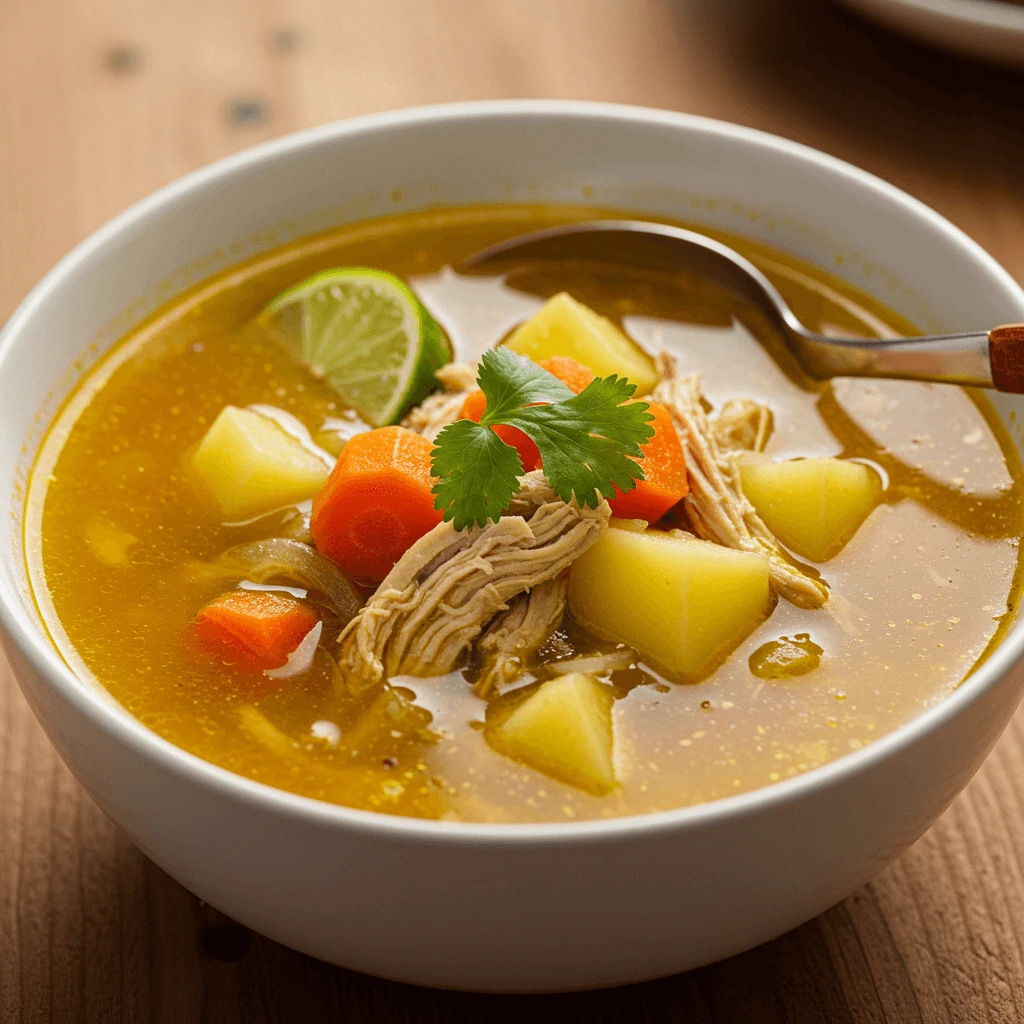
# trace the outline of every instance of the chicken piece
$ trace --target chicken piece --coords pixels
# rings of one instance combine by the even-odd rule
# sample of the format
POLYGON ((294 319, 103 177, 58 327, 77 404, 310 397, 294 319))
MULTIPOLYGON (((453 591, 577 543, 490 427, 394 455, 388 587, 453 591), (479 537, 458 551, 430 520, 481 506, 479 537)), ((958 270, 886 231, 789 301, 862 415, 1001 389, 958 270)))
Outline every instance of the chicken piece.
POLYGON ((712 432, 720 448, 726 451, 739 450, 763 452, 773 430, 773 417, 770 409, 748 398, 739 398, 726 401, 717 415, 712 421, 712 432))
POLYGON ((448 363, 439 368, 435 375, 446 392, 467 391, 475 389, 477 385, 478 367, 477 363, 448 363))
POLYGON ((394 675, 433 676, 451 671, 484 628, 512 598, 560 575, 607 527, 611 511, 603 499, 596 510, 561 501, 538 470, 521 478, 522 488, 507 516, 485 526, 457 532, 450 522, 439 524, 406 552, 366 605, 341 633, 338 663, 351 690, 357 694, 394 675))
POLYGON ((539 584, 528 593, 521 593, 511 599, 506 610, 498 613, 476 643, 475 650, 480 662, 480 670, 473 692, 484 698, 493 690, 514 681, 523 673, 526 659, 535 654, 562 622, 568 587, 568 572, 539 584))
POLYGON ((680 376, 675 358, 663 351, 657 359, 662 378, 651 399, 668 407, 682 441, 690 480, 690 491, 683 502, 695 531, 701 537, 738 550, 761 551, 769 557, 772 590, 805 609, 821 607, 828 600, 828 589, 822 581, 806 574, 788 560, 776 538, 772 535, 743 493, 734 456, 722 450, 701 400, 699 375, 680 376))
MULTIPOLYGON (((537 510, 547 503, 561 503, 561 500, 550 486, 542 470, 536 470, 525 474, 519 478, 520 490, 512 499, 504 515, 528 518, 537 510)), ((595 510, 585 510, 591 512, 595 510)))
POLYGON ((419 405, 412 408, 401 421, 401 425, 433 441, 444 427, 457 420, 467 394, 476 388, 477 368, 475 364, 449 363, 439 369, 435 374, 445 390, 429 396, 419 405))

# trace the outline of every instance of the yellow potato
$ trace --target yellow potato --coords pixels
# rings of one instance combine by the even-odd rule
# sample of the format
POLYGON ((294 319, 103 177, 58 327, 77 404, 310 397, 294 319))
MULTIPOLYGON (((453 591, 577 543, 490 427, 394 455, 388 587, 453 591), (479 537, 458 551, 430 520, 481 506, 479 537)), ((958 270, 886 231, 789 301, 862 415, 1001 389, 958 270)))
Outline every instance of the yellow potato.
POLYGON ((330 469, 325 460, 310 451, 272 420, 249 410, 226 405, 208 430, 192 458, 192 465, 210 488, 223 514, 230 517, 248 517, 313 497, 327 479, 330 469))
POLYGON ((561 781, 599 795, 606 793, 616 785, 613 756, 612 694, 610 687, 585 674, 575 673, 556 678, 544 683, 495 726, 487 730, 487 737, 492 746, 501 753, 561 781))
POLYGON ((768 561, 762 554, 735 551, 704 540, 650 530, 643 532, 621 528, 608 530, 573 564, 568 599, 570 611, 577 621, 598 636, 634 647, 648 663, 680 681, 691 681, 708 674, 765 618, 770 601, 768 561))
POLYGON ((537 362, 557 355, 571 357, 601 377, 614 374, 628 378, 636 387, 635 397, 649 393, 657 384, 658 376, 653 359, 612 323, 563 291, 551 298, 539 312, 516 329, 506 343, 512 350, 537 362))
POLYGON ((744 492, 768 527, 782 543, 797 555, 814 562, 823 562, 835 556, 853 536, 875 506, 881 493, 881 482, 877 473, 866 465, 834 458, 810 458, 781 462, 745 458, 739 467, 744 492))

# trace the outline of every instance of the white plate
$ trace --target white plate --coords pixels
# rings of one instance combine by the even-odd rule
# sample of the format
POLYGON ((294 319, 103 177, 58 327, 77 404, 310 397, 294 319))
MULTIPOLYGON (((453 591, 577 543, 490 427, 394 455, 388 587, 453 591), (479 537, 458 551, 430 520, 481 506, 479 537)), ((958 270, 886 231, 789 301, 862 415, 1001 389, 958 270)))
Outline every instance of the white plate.
POLYGON ((956 53, 1010 66, 1024 67, 1024 6, 1004 0, 840 0, 845 4, 878 22, 919 40, 956 53))

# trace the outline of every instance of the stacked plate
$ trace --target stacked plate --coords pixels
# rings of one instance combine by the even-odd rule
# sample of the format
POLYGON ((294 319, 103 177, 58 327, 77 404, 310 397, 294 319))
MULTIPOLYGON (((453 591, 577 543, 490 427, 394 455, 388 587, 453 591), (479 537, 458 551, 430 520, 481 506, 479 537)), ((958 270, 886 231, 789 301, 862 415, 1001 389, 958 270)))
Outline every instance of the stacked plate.
POLYGON ((1013 0, 842 0, 845 4, 878 22, 925 42, 962 54, 1006 65, 1024 67, 1024 4, 1013 0))

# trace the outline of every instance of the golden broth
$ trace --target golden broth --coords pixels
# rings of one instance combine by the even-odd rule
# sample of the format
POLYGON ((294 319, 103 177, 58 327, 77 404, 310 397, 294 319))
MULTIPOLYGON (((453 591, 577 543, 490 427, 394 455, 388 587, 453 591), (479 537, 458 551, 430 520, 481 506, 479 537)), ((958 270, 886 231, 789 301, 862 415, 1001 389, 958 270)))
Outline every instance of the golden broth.
MULTIPOLYGON (((281 788, 353 806, 407 814, 493 821, 538 821, 623 815, 683 806, 763 786, 837 758, 892 730, 951 691, 983 656, 1015 601, 1021 528, 1021 467, 985 399, 949 386, 843 379, 822 385, 804 378, 761 315, 705 280, 648 276, 585 266, 523 267, 507 280, 461 276, 446 268, 488 243, 545 225, 595 215, 593 208, 483 207, 393 216, 285 245, 211 280, 166 306, 121 342, 69 400, 44 445, 28 511, 30 573, 55 641, 74 668, 90 674, 142 722, 173 743, 227 769, 281 788), (777 424, 767 452, 775 457, 839 454, 871 460, 889 479, 883 501, 840 555, 820 567, 833 595, 823 610, 806 611, 784 601, 711 677, 697 685, 672 685, 636 668, 613 673, 619 789, 596 798, 508 760, 488 748, 482 729, 485 707, 459 672, 439 679, 398 679, 434 717, 396 723, 384 706, 338 694, 322 654, 309 675, 276 690, 245 690, 219 666, 193 658, 181 636, 198 609, 225 588, 190 569, 230 546, 273 534, 275 519, 226 526, 197 492, 185 468, 187 456, 225 404, 273 403, 297 415, 313 432, 339 411, 330 388, 273 346, 240 335, 246 322, 280 291, 320 269, 347 264, 380 267, 407 276, 451 338, 457 359, 472 360, 561 289, 617 320, 643 345, 670 349, 686 370, 699 369, 711 403, 746 395, 771 406, 777 424), (766 642, 805 633, 823 650, 819 667, 806 675, 769 680, 753 675, 747 658, 766 642), (349 741, 334 751, 310 730, 320 720, 334 722, 349 741)), ((916 333, 905 321, 826 272, 741 238, 726 239, 766 270, 808 326, 826 333, 916 333)), ((591 652, 601 647, 568 622, 547 650, 591 652)))

